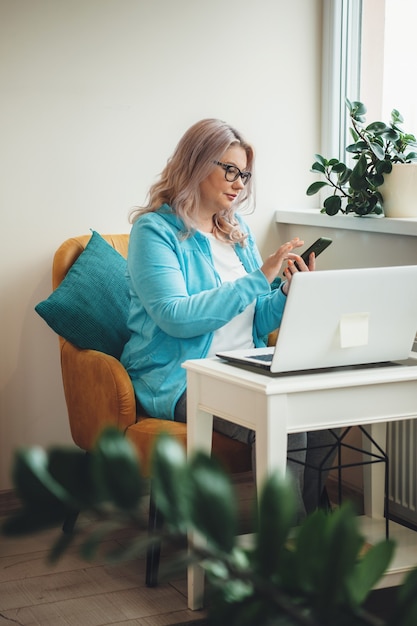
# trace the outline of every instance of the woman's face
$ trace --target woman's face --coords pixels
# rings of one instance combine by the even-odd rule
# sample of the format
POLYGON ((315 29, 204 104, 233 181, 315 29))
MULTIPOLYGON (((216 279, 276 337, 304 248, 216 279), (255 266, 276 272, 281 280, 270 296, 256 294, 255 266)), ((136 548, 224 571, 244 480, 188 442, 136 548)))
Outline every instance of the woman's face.
MULTIPOLYGON (((200 194, 201 202, 199 212, 201 216, 210 217, 220 211, 229 209, 241 191, 245 187, 240 176, 234 182, 230 182, 225 179, 225 169, 217 164, 209 176, 200 183, 200 194)), ((247 162, 247 158, 245 150, 239 145, 235 145, 228 148, 219 161, 224 164, 236 166, 242 172, 246 172, 247 162)))

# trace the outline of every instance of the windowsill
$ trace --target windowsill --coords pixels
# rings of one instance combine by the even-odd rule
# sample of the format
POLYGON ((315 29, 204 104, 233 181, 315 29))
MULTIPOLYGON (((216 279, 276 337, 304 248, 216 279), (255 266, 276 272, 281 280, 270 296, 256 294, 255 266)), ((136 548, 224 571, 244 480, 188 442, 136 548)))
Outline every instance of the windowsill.
POLYGON ((363 217, 363 218, 352 215, 338 215, 331 217, 320 213, 319 209, 293 209, 289 210, 277 210, 275 213, 275 219, 277 223, 296 224, 351 230, 367 232, 413 236, 417 236, 417 218, 389 218, 374 216, 363 217))

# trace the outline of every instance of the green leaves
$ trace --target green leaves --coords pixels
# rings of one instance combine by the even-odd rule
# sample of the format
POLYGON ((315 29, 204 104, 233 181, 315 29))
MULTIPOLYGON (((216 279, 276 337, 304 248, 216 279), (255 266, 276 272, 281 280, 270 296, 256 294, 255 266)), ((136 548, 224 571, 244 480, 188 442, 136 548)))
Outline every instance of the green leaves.
POLYGON ((172 529, 175 533, 186 534, 190 513, 189 499, 190 495, 190 485, 187 467, 185 450, 173 438, 166 436, 161 436, 157 441, 155 446, 152 465, 153 491, 157 506, 172 529))
MULTIPOLYGON (((236 542, 238 512, 233 489, 229 478, 214 459, 199 452, 190 460, 181 445, 169 436, 161 436, 156 443, 152 469, 154 497, 166 521, 160 537, 175 542, 191 530, 206 539, 176 555, 175 566, 183 569, 189 562, 200 562, 205 569, 209 585, 209 616, 211 623, 241 626, 254 624, 322 626, 370 626, 376 623, 362 608, 368 596, 388 567, 394 551, 394 543, 384 540, 373 546, 366 546, 358 528, 358 519, 350 505, 345 504, 329 514, 319 510, 307 517, 298 528, 294 528, 296 514, 292 484, 275 473, 268 477, 259 493, 255 532, 251 546, 243 549, 236 542)), ((22 501, 22 510, 5 522, 2 533, 33 532, 60 521, 67 512, 77 510, 88 511, 93 521, 82 520, 79 543, 83 558, 93 559, 116 528, 131 528, 131 539, 105 554, 108 560, 132 559, 145 552, 151 539, 141 529, 147 529, 141 514, 142 481, 139 462, 129 441, 116 429, 106 429, 89 456, 75 449, 54 448, 47 453, 38 448, 22 450, 16 454, 12 477, 22 501)), ((410 573, 398 594, 398 601, 386 626, 414 626, 417 622, 417 570, 410 573)), ((69 546, 72 536, 61 533, 50 554, 58 559, 69 546)), ((336 159, 331 163, 318 160, 325 168, 339 167, 336 159)))
POLYGON ((316 181, 309 186, 306 192, 306 194, 310 196, 315 194, 323 188, 329 184, 323 181, 316 181))
POLYGON ((323 211, 330 215, 334 215, 341 210, 342 203, 341 198, 335 193, 337 189, 343 189, 344 185, 348 182, 353 171, 337 159, 326 160, 322 155, 315 154, 317 161, 313 163, 311 171, 323 173, 327 181, 316 181, 309 186, 306 192, 309 196, 314 195, 325 187, 333 187, 334 191, 333 195, 328 197, 324 202, 324 207, 323 211))
POLYGON ((312 613, 320 624, 346 623, 341 618, 351 615, 351 619, 358 611, 376 583, 384 573, 392 557, 394 547, 392 542, 382 541, 369 549, 364 556, 360 555, 365 543, 358 529, 358 519, 350 505, 346 504, 329 515, 319 510, 307 518, 300 528, 294 542, 294 548, 287 566, 292 575, 290 590, 294 595, 308 598, 312 613))
POLYGON ((362 154, 359 158, 356 164, 351 173, 350 180, 350 187, 354 190, 358 190, 365 189, 367 185, 366 179, 365 175, 367 171, 367 162, 366 157, 362 154))
POLYGON ((350 102, 346 97, 346 104, 350 114, 351 118, 356 120, 362 123, 364 121, 364 117, 367 111, 367 110, 364 104, 358 101, 354 101, 350 102))
POLYGON ((184 450, 176 441, 167 436, 160 436, 155 448, 152 473, 153 477, 153 487, 157 505, 164 516, 166 522, 174 532, 185 534, 189 530, 194 529, 203 534, 214 549, 229 553, 234 547, 237 528, 237 505, 229 478, 215 460, 201 453, 196 454, 187 464, 184 450))
POLYGON ((393 163, 417 161, 417 152, 410 151, 410 147, 417 147, 415 136, 403 132, 399 126, 404 121, 401 115, 395 108, 391 114, 391 121, 389 125, 377 120, 365 126, 366 107, 362 102, 345 100, 350 116, 351 126, 349 130, 354 142, 346 147, 346 151, 356 163, 351 168, 346 164, 336 159, 328 160, 321 155, 315 155, 316 160, 312 166, 311 171, 322 175, 325 180, 313 182, 306 190, 306 195, 313 195, 330 186, 331 195, 324 199, 321 211, 329 215, 336 215, 339 211, 346 214, 353 213, 359 216, 374 214, 379 215, 383 213, 383 198, 379 189, 384 184, 384 175, 390 173, 393 163))
POLYGON ((29 449, 22 449, 16 453, 12 470, 13 481, 17 492, 22 502, 22 509, 6 520, 2 529, 5 534, 24 534, 52 526, 58 522, 63 520, 68 511, 78 509, 85 496, 84 488, 74 485, 73 476, 77 476, 79 472, 83 473, 85 466, 85 454, 77 450, 65 450, 58 448, 49 456, 42 449, 36 447, 29 449))
POLYGON ((267 578, 278 573, 281 565, 283 548, 291 529, 295 525, 296 510, 294 494, 288 483, 283 481, 282 477, 276 473, 267 478, 260 495, 258 522, 254 559, 254 565, 259 574, 267 578))
POLYGON ((107 428, 97 442, 91 458, 91 467, 92 479, 98 495, 98 500, 109 501, 122 509, 135 510, 139 502, 141 495, 142 482, 140 474, 139 461, 136 453, 133 447, 120 431, 115 428, 107 428))
POLYGON ((55 480, 49 469, 49 460, 45 451, 38 447, 34 447, 30 449, 23 449, 17 453, 16 460, 13 471, 13 479, 20 497, 26 502, 28 506, 39 506, 52 504, 52 502, 61 500, 70 504, 74 504, 71 496, 59 482, 55 480))
POLYGON ((367 551, 357 562, 347 582, 347 590, 349 601, 351 606, 358 607, 362 605, 371 591, 387 569, 392 559, 395 547, 393 541, 381 541, 367 551))
POLYGON ((324 209, 327 214, 331 216, 332 216, 338 213, 341 209, 341 199, 338 195, 334 195, 329 197, 324 201, 324 209))
POLYGON ((213 547, 227 553, 231 552, 235 544, 237 529, 237 505, 234 493, 229 479, 216 461, 207 457, 200 452, 191 461, 189 470, 191 487, 190 500, 190 521, 197 530, 204 535, 213 547))
POLYGON ((387 626, 414 626, 417 622, 417 568, 408 574, 403 585, 398 589, 397 602, 387 626))
POLYGON ((112 507, 134 512, 140 502, 142 480, 137 456, 133 448, 120 431, 112 428, 103 432, 94 450, 89 455, 75 448, 54 448, 48 453, 38 448, 22 449, 16 453, 12 473, 15 486, 22 503, 22 509, 6 521, 2 529, 6 534, 28 533, 62 523, 69 513, 93 509, 98 510, 112 507))

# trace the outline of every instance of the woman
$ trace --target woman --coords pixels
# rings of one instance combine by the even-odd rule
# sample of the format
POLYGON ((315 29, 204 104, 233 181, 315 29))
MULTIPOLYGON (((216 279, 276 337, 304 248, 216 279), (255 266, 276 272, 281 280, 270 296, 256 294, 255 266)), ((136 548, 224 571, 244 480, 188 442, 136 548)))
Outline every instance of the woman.
MULTIPOLYGON (((218 119, 205 119, 193 125, 183 136, 156 183, 150 188, 148 205, 133 212, 128 258, 128 275, 131 297, 129 324, 131 336, 124 349, 121 359, 131 378, 139 405, 151 416, 186 421, 186 372, 180 365, 185 361, 213 356, 220 350, 264 346, 268 333, 279 327, 292 277, 297 272, 296 261, 301 271, 314 270, 315 260, 312 254, 308 267, 294 250, 304 244, 297 238, 285 244, 263 262, 248 227, 236 211, 252 201, 254 153, 252 148, 235 129, 218 119), (285 261, 285 279, 277 289, 271 290, 271 284, 280 274, 285 261)), ((254 432, 215 418, 213 428, 242 441, 254 444, 254 432)), ((290 463, 299 487, 300 510, 303 510, 302 497, 304 466, 290 463)), ((290 448, 306 447, 306 434, 290 436, 290 448)), ((306 454, 301 452, 298 457, 303 461, 306 454)))

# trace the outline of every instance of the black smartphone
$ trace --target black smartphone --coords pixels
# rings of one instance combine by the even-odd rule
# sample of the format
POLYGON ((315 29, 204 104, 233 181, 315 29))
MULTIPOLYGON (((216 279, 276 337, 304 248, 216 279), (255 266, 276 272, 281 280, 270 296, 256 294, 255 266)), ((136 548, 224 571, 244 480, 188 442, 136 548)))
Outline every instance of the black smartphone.
MULTIPOLYGON (((315 241, 311 246, 300 255, 304 262, 308 265, 309 260, 309 256, 313 251, 316 257, 328 247, 332 242, 331 238, 321 237, 315 241)), ((298 268, 296 261, 295 264, 298 268)))
POLYGON ((321 237, 315 241, 311 246, 300 255, 304 262, 308 265, 310 253, 315 252, 315 257, 319 256, 332 242, 331 238, 321 237))

